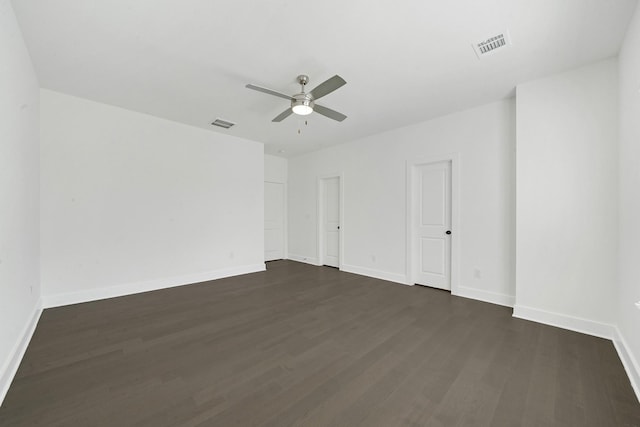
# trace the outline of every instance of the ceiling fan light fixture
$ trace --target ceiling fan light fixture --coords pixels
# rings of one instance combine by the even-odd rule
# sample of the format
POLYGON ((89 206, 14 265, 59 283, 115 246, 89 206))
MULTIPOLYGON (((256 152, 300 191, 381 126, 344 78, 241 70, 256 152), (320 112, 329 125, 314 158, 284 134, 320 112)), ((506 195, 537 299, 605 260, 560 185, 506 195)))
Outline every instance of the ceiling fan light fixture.
POLYGON ((307 115, 311 114, 313 112, 313 108, 307 105, 302 104, 300 105, 296 105, 292 106, 292 109, 295 114, 304 116, 307 115))
POLYGON ((306 96, 304 97, 299 97, 292 100, 291 107, 294 114, 305 116, 311 114, 313 110, 314 105, 313 100, 306 96))

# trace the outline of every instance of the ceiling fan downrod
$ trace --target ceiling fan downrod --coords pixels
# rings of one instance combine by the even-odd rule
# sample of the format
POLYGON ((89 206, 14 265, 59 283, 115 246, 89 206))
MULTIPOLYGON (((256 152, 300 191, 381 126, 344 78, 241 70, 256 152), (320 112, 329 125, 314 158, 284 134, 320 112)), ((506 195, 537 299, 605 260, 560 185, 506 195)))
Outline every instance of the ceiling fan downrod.
POLYGON ((305 87, 306 85, 309 81, 309 77, 306 75, 299 75, 297 78, 298 81, 301 86, 301 93, 305 93, 305 87))

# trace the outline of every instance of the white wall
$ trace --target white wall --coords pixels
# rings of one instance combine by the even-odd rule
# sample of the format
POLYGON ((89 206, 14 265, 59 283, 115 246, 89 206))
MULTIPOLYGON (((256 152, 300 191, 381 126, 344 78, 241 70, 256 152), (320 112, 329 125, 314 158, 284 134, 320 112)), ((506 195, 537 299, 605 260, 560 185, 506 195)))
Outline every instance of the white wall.
POLYGON ((39 197, 38 84, 32 64, 9 0, 0 0, 0 404, 3 399, 17 367, 39 314, 39 197))
POLYGON ((42 281, 44 304, 48 306, 135 292, 173 285, 189 283, 263 269, 263 144, 257 143, 50 91, 41 90, 41 229, 42 281))
POLYGON ((461 163, 461 223, 458 232, 461 243, 461 259, 460 276, 461 294, 504 304, 512 304, 514 292, 514 180, 515 116, 513 100, 505 100, 422 123, 369 137, 350 143, 289 159, 289 258, 317 264, 317 180, 319 176, 342 172, 344 180, 344 221, 341 225, 344 243, 344 260, 343 269, 406 283, 406 162, 418 158, 459 152, 461 163))
POLYGON ((618 132, 617 60, 612 59, 517 86, 517 189, 516 300, 515 315, 603 336, 610 336, 617 282, 617 205, 618 155, 617 144, 618 132))
POLYGON ((620 147, 619 158, 619 182, 620 186, 619 211, 619 281, 618 298, 616 302, 616 320, 621 336, 617 338, 626 344, 627 360, 623 359, 636 388, 636 394, 640 397, 640 310, 633 305, 640 300, 640 270, 638 264, 640 260, 640 8, 638 8, 632 20, 619 56, 620 147))

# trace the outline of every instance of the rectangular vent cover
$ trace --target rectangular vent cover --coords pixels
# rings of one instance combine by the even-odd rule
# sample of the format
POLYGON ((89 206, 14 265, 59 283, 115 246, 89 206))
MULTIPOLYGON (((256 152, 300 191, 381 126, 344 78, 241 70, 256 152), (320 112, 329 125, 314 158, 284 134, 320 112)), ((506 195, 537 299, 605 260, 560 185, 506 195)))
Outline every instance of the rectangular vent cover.
POLYGON ((497 50, 506 46, 511 45, 510 38, 507 30, 505 32, 473 44, 472 45, 477 56, 480 58, 489 54, 493 53, 497 50))
POLYGON ((218 118, 211 123, 211 124, 215 126, 221 127, 227 129, 228 129, 235 125, 235 123, 225 120, 218 118))

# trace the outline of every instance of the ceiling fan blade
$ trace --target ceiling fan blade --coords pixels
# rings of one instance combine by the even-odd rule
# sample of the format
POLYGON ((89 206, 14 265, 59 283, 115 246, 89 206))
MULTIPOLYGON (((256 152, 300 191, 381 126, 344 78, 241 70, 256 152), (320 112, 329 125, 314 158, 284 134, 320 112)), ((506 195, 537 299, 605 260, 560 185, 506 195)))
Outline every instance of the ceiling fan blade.
POLYGON ((272 120, 272 122, 280 122, 292 114, 293 112, 291 108, 288 108, 288 109, 284 111, 272 120))
POLYGON ((336 90, 346 84, 346 81, 339 76, 340 75, 335 75, 319 85, 313 89, 310 93, 314 100, 316 100, 336 90))
POLYGON ((252 84, 248 84, 244 87, 254 90, 272 95, 283 98, 288 100, 292 100, 292 96, 284 94, 270 89, 258 86, 252 84))
POLYGON ((346 120, 347 116, 334 110, 328 108, 317 104, 315 104, 314 109, 314 111, 320 114, 337 121, 342 122, 345 118, 346 120))

